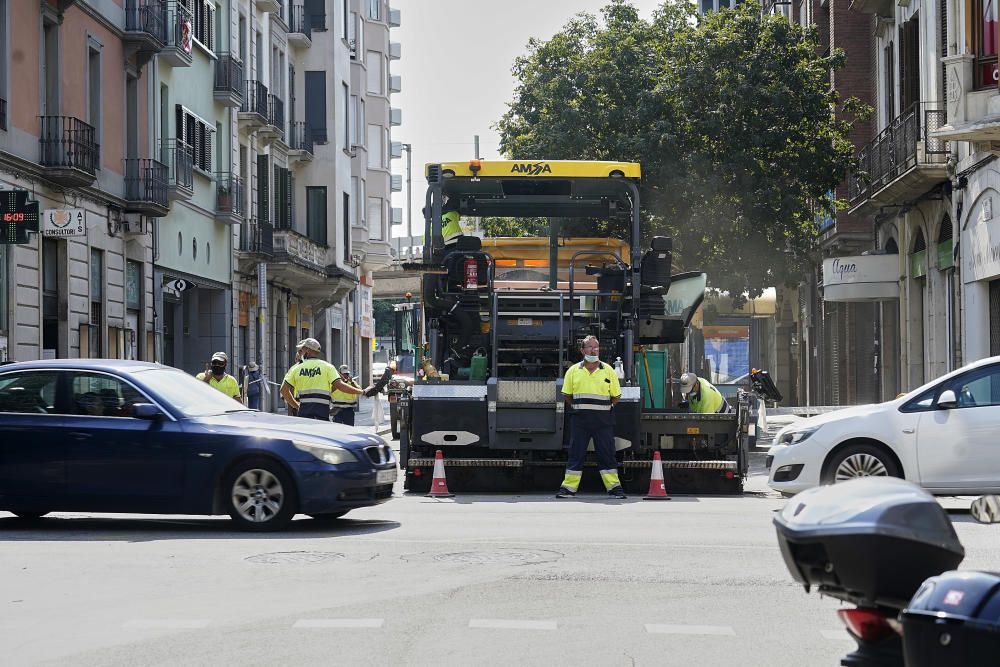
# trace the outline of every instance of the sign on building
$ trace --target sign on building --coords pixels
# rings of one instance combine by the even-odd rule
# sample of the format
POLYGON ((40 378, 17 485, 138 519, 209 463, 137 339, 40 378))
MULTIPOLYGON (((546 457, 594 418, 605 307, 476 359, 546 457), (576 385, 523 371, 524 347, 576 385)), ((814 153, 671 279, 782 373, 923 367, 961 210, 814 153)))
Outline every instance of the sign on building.
POLYGON ((85 209, 77 208, 69 209, 48 209, 43 211, 41 225, 41 235, 48 237, 71 237, 86 236, 87 230, 87 217, 85 209))
POLYGON ((827 259, 823 262, 823 297, 825 301, 836 302, 865 301, 873 301, 899 298, 900 256, 895 254, 840 257, 827 259))
POLYGON ((20 190, 0 191, 0 244, 28 244, 28 232, 38 232, 39 226, 39 202, 28 200, 29 192, 20 190))
POLYGON ((368 285, 359 285, 357 289, 360 307, 360 336, 364 338, 374 338, 373 302, 372 301, 372 287, 368 285))

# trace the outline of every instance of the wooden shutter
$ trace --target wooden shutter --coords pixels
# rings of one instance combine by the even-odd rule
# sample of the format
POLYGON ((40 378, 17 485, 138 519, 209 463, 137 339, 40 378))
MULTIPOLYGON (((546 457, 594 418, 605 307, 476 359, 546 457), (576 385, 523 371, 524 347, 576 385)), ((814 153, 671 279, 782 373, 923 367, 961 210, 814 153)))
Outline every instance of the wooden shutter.
POLYGON ((182 106, 178 104, 179 105, 175 105, 175 139, 187 142, 186 127, 186 114, 185 114, 182 106))
POLYGON ((268 169, 268 155, 258 155, 258 162, 257 173, 258 181, 257 185, 258 193, 258 223, 266 223, 269 221, 269 185, 268 180, 269 176, 268 169))
POLYGON ((326 80, 324 71, 306 71, 305 76, 305 102, 304 119, 312 134, 315 143, 327 143, 328 139, 327 131, 326 106, 326 80))
POLYGON ((205 123, 198 121, 200 149, 199 153, 200 157, 198 165, 203 171, 211 172, 212 166, 212 160, 211 131, 205 123))
POLYGON ((211 4, 206 2, 205 7, 205 14, 206 18, 204 31, 206 40, 205 44, 209 49, 209 50, 214 52, 215 48, 215 8, 211 4))
MULTIPOLYGON (((940 55, 942 59, 948 56, 947 27, 947 0, 939 0, 940 34, 940 55)), ((941 65, 940 100, 947 100, 947 67, 942 61, 941 65)))

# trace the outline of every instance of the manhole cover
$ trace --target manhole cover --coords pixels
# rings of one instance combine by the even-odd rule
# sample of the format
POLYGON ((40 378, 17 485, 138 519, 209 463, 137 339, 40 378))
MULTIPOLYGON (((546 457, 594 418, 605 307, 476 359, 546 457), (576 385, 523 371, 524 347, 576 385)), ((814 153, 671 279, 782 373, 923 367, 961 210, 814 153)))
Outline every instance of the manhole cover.
POLYGON ((258 564, 284 564, 295 563, 300 564, 304 563, 309 564, 328 562, 341 560, 345 558, 343 553, 327 552, 293 551, 291 552, 279 552, 255 555, 245 558, 246 561, 258 564))
POLYGON ((502 549, 491 551, 476 551, 436 554, 432 557, 435 561, 479 565, 521 565, 547 563, 555 561, 563 557, 562 553, 546 550, 528 550, 502 549))

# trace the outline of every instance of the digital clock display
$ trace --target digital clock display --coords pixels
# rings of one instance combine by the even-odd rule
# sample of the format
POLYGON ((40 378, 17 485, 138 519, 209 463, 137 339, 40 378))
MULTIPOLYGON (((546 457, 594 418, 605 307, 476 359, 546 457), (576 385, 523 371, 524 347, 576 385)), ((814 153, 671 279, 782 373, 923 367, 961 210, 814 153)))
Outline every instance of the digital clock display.
POLYGON ((37 232, 39 220, 39 202, 28 200, 29 195, 28 191, 14 190, 12 191, 0 191, 0 244, 23 244, 28 243, 28 232, 37 232))

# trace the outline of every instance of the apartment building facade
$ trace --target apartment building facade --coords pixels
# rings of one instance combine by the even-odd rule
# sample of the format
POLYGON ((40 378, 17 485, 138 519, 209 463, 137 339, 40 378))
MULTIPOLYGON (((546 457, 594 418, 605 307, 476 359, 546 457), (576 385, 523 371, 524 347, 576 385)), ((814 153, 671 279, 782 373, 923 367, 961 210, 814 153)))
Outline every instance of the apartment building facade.
POLYGON ((151 359, 155 356, 153 281, 154 242, 150 230, 168 211, 166 165, 161 163, 150 128, 140 121, 153 109, 152 60, 167 42, 161 13, 141 13, 133 3, 5 0, 0 1, 0 199, 12 225, 7 230, 10 243, 0 246, 0 361, 60 357, 103 357, 151 359), (27 202, 37 202, 40 220, 25 214, 27 202), (12 228, 22 222, 39 231, 30 233, 12 228))
POLYGON ((952 147, 948 162, 952 188, 950 218, 953 222, 952 256, 954 281, 960 286, 961 296, 954 306, 961 314, 961 330, 953 338, 961 343, 961 361, 967 363, 981 358, 1000 354, 1000 223, 994 217, 994 203, 1000 203, 1000 168, 996 159, 1000 151, 1000 96, 997 60, 998 42, 998 25, 995 5, 976 0, 966 3, 948 0, 942 4, 949 20, 942 22, 941 36, 948 50, 942 50, 941 66, 944 76, 943 86, 947 123, 933 135, 949 141, 952 147))
MULTIPOLYGON (((272 380, 278 380, 294 359, 296 341, 307 336, 319 339, 330 362, 349 364, 354 373, 367 378, 371 351, 362 338, 371 327, 371 271, 390 262, 385 225, 366 226, 368 167, 356 157, 366 148, 357 128, 367 106, 355 83, 352 62, 369 23, 381 24, 380 48, 387 53, 389 8, 384 2, 369 6, 345 0, 284 1, 265 6, 258 2, 244 2, 237 12, 236 49, 252 74, 236 128, 238 176, 247 185, 246 218, 237 230, 233 329, 239 362, 258 361, 272 380), (275 115, 275 107, 283 109, 282 118, 275 115), (267 96, 268 104, 252 101, 267 96)), ((389 113, 381 124, 388 142, 389 113)))
MULTIPOLYGON (((213 351, 231 349, 232 237, 231 227, 237 220, 231 205, 219 194, 223 188, 239 186, 232 182, 232 123, 236 104, 241 101, 241 63, 233 58, 229 49, 232 22, 228 20, 234 3, 227 0, 173 0, 164 5, 168 40, 166 47, 157 55, 154 73, 153 113, 148 118, 155 134, 161 161, 168 166, 168 196, 171 202, 170 212, 158 224, 154 297, 158 319, 159 361, 193 373, 202 370, 213 351)), ((148 9, 159 5, 148 0, 137 4, 148 9)))
POLYGON ((0 359, 103 356, 157 360, 195 373, 214 350, 229 351, 234 366, 260 362, 271 381, 280 380, 294 355, 294 343, 306 335, 319 338, 330 361, 350 363, 359 375, 369 366, 369 348, 361 339, 371 327, 370 272, 389 264, 391 125, 399 120, 388 99, 397 81, 389 76, 389 59, 400 54, 388 35, 399 14, 384 2, 349 0, 52 0, 48 3, 0 1, 0 190, 10 193, 8 209, 36 200, 47 217, 63 221, 83 210, 77 235, 32 233, 0 248, 0 359), (363 52, 379 53, 377 85, 370 80, 363 52), (37 24, 37 32, 11 28, 37 24))

